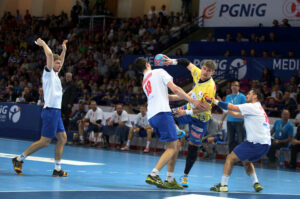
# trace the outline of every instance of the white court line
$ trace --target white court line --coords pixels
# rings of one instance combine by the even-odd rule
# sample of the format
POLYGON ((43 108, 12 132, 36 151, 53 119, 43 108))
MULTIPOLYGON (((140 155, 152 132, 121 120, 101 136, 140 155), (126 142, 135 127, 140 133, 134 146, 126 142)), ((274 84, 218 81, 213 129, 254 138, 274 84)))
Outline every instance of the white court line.
MULTIPOLYGON (((82 161, 66 160, 61 160, 61 164, 75 165, 78 166, 88 166, 101 165, 105 165, 104 163, 100 163, 86 162, 82 161)), ((53 158, 49 158, 33 156, 30 156, 26 158, 26 160, 30 160, 34 161, 45 162, 54 163, 54 159, 53 158)), ((17 156, 17 154, 0 153, 0 158, 13 158, 17 156)))
POLYGON ((161 189, 153 190, 147 190, 135 189, 137 190, 132 189, 130 190, 30 190, 6 191, 0 191, 0 193, 20 192, 178 192, 183 193, 185 192, 202 194, 209 193, 222 194, 220 195, 224 194, 228 195, 229 194, 235 194, 254 195, 271 195, 290 196, 300 196, 300 194, 291 194, 273 193, 265 193, 247 192, 224 192, 226 193, 207 191, 202 191, 176 190, 159 190, 161 189))

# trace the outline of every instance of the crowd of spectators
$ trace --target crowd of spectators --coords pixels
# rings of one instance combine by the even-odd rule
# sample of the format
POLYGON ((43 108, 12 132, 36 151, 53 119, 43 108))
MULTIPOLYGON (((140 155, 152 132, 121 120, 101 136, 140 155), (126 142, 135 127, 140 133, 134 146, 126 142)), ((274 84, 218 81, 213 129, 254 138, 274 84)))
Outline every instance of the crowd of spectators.
MULTIPOLYGON (((113 19, 106 27, 104 31, 90 33, 88 30, 80 26, 79 21, 69 20, 67 14, 63 12, 57 16, 47 16, 43 18, 32 17, 28 10, 23 18, 17 10, 15 15, 6 11, 1 19, 0 44, 5 47, 0 49, 0 97, 1 101, 8 101, 24 103, 33 103, 42 102, 41 96, 42 94, 40 78, 45 64, 45 57, 43 52, 33 42, 39 37, 43 38, 47 43, 54 53, 60 53, 61 49, 61 42, 65 39, 69 39, 66 59, 62 71, 62 85, 68 85, 67 79, 64 77, 66 73, 72 73, 72 83, 76 90, 76 94, 75 101, 70 104, 80 101, 84 101, 88 104, 90 100, 95 99, 99 105, 114 105, 121 102, 126 105, 133 106, 144 103, 146 99, 141 87, 141 75, 136 73, 133 69, 131 65, 125 69, 121 64, 121 59, 122 55, 131 54, 152 54, 159 44, 165 44, 174 37, 177 29, 191 22, 192 18, 187 12, 185 15, 178 13, 170 12, 170 15, 166 11, 166 7, 162 6, 161 11, 140 17, 124 19, 113 19)), ((71 12, 71 17, 81 15, 83 11, 80 4, 75 4, 71 12)))

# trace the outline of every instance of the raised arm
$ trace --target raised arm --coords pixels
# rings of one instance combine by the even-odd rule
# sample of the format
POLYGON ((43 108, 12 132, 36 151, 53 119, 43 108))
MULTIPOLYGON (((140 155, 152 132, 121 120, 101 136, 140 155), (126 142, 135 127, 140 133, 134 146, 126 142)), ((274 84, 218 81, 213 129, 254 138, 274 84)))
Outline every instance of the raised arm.
POLYGON ((47 69, 51 71, 53 69, 53 65, 54 61, 53 58, 53 54, 51 50, 45 42, 40 38, 38 38, 35 42, 37 45, 43 47, 46 57, 46 61, 47 65, 46 64, 47 69))
POLYGON ((165 65, 178 65, 176 64, 187 67, 187 69, 191 71, 193 67, 197 67, 195 65, 188 60, 183 58, 177 59, 172 59, 165 55, 164 54, 165 65))
POLYGON ((69 40, 64 40, 62 44, 62 51, 60 55, 61 65, 63 66, 66 53, 67 48, 66 45, 68 41, 69 40))

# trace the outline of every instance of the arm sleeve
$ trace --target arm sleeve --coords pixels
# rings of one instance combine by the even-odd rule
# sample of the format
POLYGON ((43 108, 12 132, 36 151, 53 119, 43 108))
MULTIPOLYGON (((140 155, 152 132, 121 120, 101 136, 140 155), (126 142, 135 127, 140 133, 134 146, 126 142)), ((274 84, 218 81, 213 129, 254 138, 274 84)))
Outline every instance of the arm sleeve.
POLYGON ((192 75, 194 83, 198 83, 199 80, 201 76, 201 69, 197 68, 199 67, 193 66, 195 67, 192 67, 191 71, 191 75, 192 75))
POLYGON ((159 74, 161 74, 161 78, 164 84, 166 85, 171 81, 173 81, 173 77, 169 75, 166 71, 162 69, 162 72, 159 74))
POLYGON ((129 118, 129 116, 127 112, 125 111, 123 111, 121 118, 121 122, 128 122, 129 118))
POLYGON ((292 124, 290 126, 289 124, 288 136, 294 137, 294 128, 292 124))
POLYGON ((249 103, 244 103, 246 104, 236 105, 238 106, 240 110, 242 115, 244 116, 245 115, 251 115, 255 113, 255 110, 253 104, 249 103))

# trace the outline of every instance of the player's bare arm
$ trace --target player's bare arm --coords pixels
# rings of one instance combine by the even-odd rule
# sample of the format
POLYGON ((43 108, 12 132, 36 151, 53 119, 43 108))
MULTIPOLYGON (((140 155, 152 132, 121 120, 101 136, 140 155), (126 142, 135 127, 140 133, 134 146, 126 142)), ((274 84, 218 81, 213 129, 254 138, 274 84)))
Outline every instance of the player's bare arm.
MULTIPOLYGON (((66 45, 68 42, 68 40, 64 40, 62 44, 62 51, 60 55, 61 65, 63 66, 66 53, 67 48, 66 45)), ((61 68, 60 69, 61 71, 61 68)))
POLYGON ((45 42, 40 38, 38 38, 35 42, 37 45, 43 47, 46 57, 47 66, 46 64, 47 69, 51 71, 53 68, 53 63, 54 63, 52 50, 51 50, 45 42))

